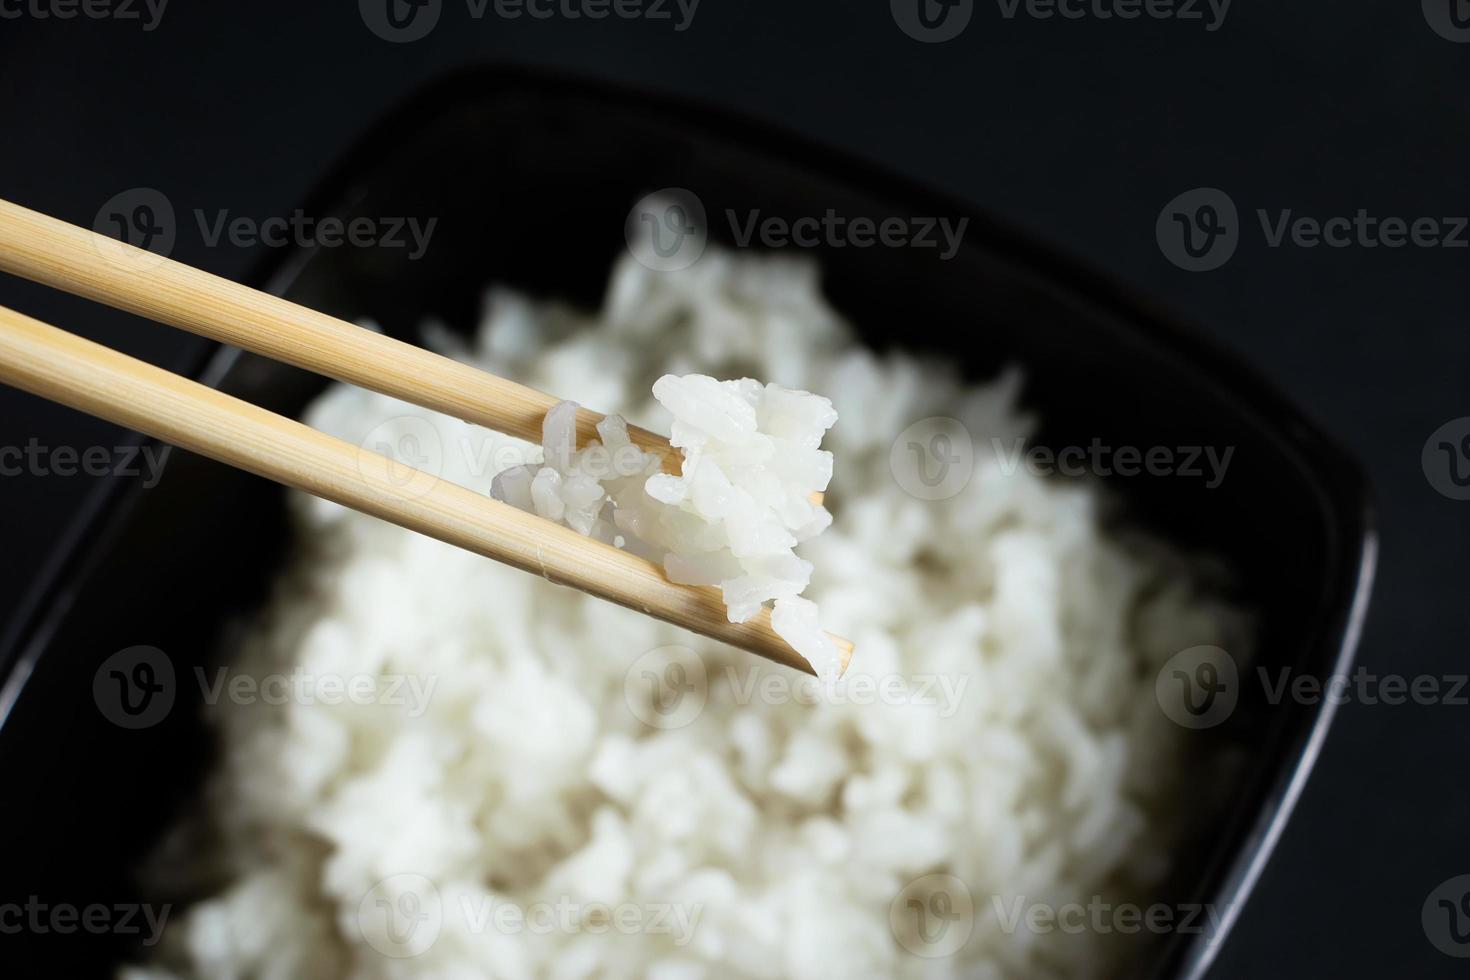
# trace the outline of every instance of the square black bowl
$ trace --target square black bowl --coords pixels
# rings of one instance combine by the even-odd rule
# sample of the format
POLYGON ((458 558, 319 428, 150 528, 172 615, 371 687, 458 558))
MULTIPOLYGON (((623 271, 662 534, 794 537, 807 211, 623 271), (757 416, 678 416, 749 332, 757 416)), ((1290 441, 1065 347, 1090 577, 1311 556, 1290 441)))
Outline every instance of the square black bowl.
MULTIPOLYGON (((973 378, 1017 362, 1027 370, 1025 402, 1045 420, 1040 442, 1054 446, 1234 446, 1228 478, 1215 490, 1196 480, 1152 476, 1113 480, 1131 518, 1185 547, 1219 555, 1231 568, 1258 620, 1256 664, 1323 679, 1348 667, 1367 600, 1375 542, 1368 494, 1360 469, 1273 389, 1232 358, 1124 291, 959 203, 782 133, 679 102, 519 71, 481 70, 454 75, 421 94, 373 130, 304 209, 310 215, 437 217, 429 253, 413 262, 403 248, 278 250, 253 284, 344 318, 373 317, 394 335, 412 339, 426 313, 462 329, 474 323, 483 289, 491 280, 590 306, 598 303, 632 203, 650 191, 672 187, 692 189, 709 210, 712 237, 730 246, 725 209, 768 216, 969 217, 963 248, 947 262, 933 248, 818 248, 827 294, 872 344, 924 350, 957 360, 973 378)), ((282 489, 190 454, 175 453, 162 482, 151 490, 120 480, 102 490, 65 539, 0 648, 0 761, 9 797, 1 808, 8 854, 0 900, 85 904, 136 900, 136 865, 199 787, 211 753, 192 672, 217 646, 222 625, 258 606, 289 545, 282 489), (166 650, 176 667, 177 703, 158 725, 126 731, 105 720, 93 695, 94 674, 111 653, 141 643, 166 650)), ((1180 859, 1173 899, 1214 905, 1225 921, 1213 934, 1171 934, 1140 953, 1129 973, 1140 976, 1202 976, 1280 833, 1326 733, 1330 703, 1268 705, 1257 685, 1243 684, 1236 712, 1201 738, 1243 749, 1248 760, 1223 814, 1180 859)), ((325 381, 235 350, 215 349, 198 374, 220 388, 282 413, 297 414, 325 381)), ((136 936, 29 936, 49 975, 98 975, 135 952, 136 936)))

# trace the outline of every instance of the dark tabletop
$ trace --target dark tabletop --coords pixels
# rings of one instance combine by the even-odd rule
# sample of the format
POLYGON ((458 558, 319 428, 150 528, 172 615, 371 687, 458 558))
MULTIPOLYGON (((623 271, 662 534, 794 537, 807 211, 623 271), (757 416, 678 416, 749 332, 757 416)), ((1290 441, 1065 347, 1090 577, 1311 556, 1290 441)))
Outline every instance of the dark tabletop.
MULTIPOLYGON (((1101 18, 1090 0, 1081 19, 1034 16, 1048 7, 976 2, 962 34, 942 43, 921 43, 901 30, 887 3, 702 0, 690 18, 671 1, 669 19, 472 18, 463 0, 446 0, 436 30, 411 44, 375 37, 354 3, 210 3, 128 4, 138 18, 37 18, 66 7, 47 0, 0 0, 0 197, 88 226, 107 199, 133 187, 159 188, 180 211, 260 218, 289 213, 355 135, 397 101, 452 66, 498 61, 563 69, 703 99, 798 130, 972 201, 1170 305, 1263 369, 1366 463, 1379 498, 1382 544, 1377 585, 1359 660, 1371 673, 1437 677, 1446 691, 1468 666, 1470 504, 1443 493, 1449 459, 1427 474, 1420 453, 1437 428, 1470 413, 1470 231, 1454 232, 1470 211, 1470 44, 1452 40, 1470 16, 1467 0, 1265 3, 1189 4, 1198 17, 1101 18), (1237 252, 1214 271, 1190 272, 1173 265, 1156 237, 1156 218, 1174 196, 1200 186, 1222 189, 1239 211, 1237 252), (1338 225, 1340 246, 1271 240, 1281 215, 1353 219, 1361 209, 1379 225, 1338 225), (1375 228, 1390 218, 1429 219, 1420 242, 1391 247, 1375 228)), ((1464 751, 1470 705, 1351 703, 1342 707, 1310 784, 1212 976, 1462 976, 1464 964, 1435 950, 1420 921, 1421 906, 1440 882, 1470 872, 1470 793, 1464 751)), ((0 479, 0 612, 7 612, 97 478, 29 475, 0 479)), ((201 342, 5 277, 0 302, 176 370, 192 364, 201 342)), ((114 446, 122 434, 94 421, 0 388, 0 445, 114 446)), ((191 222, 182 222, 173 257, 230 277, 244 276, 266 246, 211 245, 191 222)))

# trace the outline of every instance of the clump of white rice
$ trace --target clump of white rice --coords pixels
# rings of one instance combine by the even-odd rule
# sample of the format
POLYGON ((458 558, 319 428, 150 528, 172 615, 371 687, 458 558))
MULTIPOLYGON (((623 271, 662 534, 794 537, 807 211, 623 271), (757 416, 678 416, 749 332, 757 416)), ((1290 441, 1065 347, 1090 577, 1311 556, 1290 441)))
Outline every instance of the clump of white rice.
POLYGON ((720 586, 731 622, 744 623, 771 600, 773 629, 810 662, 818 676, 831 681, 842 671, 839 650, 821 628, 815 604, 798 598, 810 582, 812 565, 796 556, 794 548, 831 525, 831 513, 810 498, 828 487, 833 466, 831 453, 818 447, 838 416, 827 398, 747 378, 723 382, 704 375, 665 375, 652 386, 655 398, 673 417, 671 442, 684 456, 680 474, 658 473, 659 459, 632 446, 623 417, 611 414, 597 426, 600 439, 576 448, 576 402, 562 401, 547 414, 543 424, 543 462, 505 468, 492 479, 491 494, 500 500, 605 542, 636 551, 660 562, 672 582, 720 586))
MULTIPOLYGON (((212 843, 183 851, 214 872, 208 894, 171 918, 162 948, 130 978, 577 978, 1084 977, 1108 973, 1133 937, 1029 928, 1010 917, 1017 904, 1148 900, 1180 835, 1185 733, 1154 702, 1154 674, 1174 652, 1201 644, 1233 645, 1237 617, 1161 546, 1127 543, 1104 527, 1096 487, 1009 470, 986 447, 1027 436, 1016 372, 976 385, 950 365, 866 349, 822 298, 809 263, 712 252, 677 274, 621 263, 598 316, 493 290, 478 337, 456 356, 663 432, 675 421, 648 393, 663 375, 760 376, 788 389, 828 392, 844 422, 831 431, 833 527, 802 545, 826 627, 853 639, 860 654, 830 699, 804 697, 797 673, 319 500, 297 496, 302 556, 231 663, 234 673, 376 678, 382 697, 369 704, 294 697, 288 704, 221 702, 213 711, 223 753, 204 806, 212 843), (932 502, 905 492, 890 470, 890 445, 911 422, 939 414, 960 420, 976 438, 976 470, 964 493, 932 502), (963 944, 932 941, 936 923, 963 944)), ((307 422, 354 442, 412 434, 445 478, 488 493, 499 469, 542 462, 525 444, 358 389, 336 386, 310 407, 307 422)), ((562 486, 563 503, 583 521, 601 516, 562 486)), ((697 488, 669 484, 667 499, 683 501, 697 488)))

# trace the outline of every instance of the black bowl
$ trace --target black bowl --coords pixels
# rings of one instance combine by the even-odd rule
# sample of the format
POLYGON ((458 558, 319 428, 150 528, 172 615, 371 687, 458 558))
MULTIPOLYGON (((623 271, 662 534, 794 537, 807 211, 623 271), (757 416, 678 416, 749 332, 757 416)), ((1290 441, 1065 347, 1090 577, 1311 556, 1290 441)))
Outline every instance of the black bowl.
MULTIPOLYGON (((630 204, 656 188, 690 188, 708 208, 711 238, 732 245, 725 209, 768 216, 968 217, 963 247, 947 262, 936 248, 818 247, 828 295, 873 345, 922 349, 958 362, 971 377, 1017 362, 1027 369, 1026 403, 1045 420, 1039 443, 1052 446, 1234 447, 1228 477, 1216 488, 1175 475, 1112 479, 1132 519, 1184 546, 1221 556, 1257 615, 1256 664, 1321 679, 1348 667, 1367 600, 1375 544, 1370 505, 1362 472, 1284 398, 1238 362, 1121 289, 962 205, 794 137, 687 104, 517 71, 483 70, 453 76, 420 95, 365 137, 304 210, 311 215, 438 218, 428 253, 415 262, 403 248, 278 250, 254 282, 296 301, 347 318, 371 316, 393 335, 412 338, 425 313, 462 328, 474 323, 483 288, 492 280, 594 306, 623 243, 630 204)), ((288 549, 288 527, 281 488, 187 453, 175 453, 162 482, 152 490, 121 480, 103 489, 62 544, 0 650, 0 762, 7 776, 5 901, 87 904, 137 901, 133 871, 198 789, 211 752, 192 672, 217 646, 222 625, 257 607, 288 549), (141 643, 166 650, 176 669, 177 703, 157 725, 130 731, 107 721, 93 695, 94 674, 112 653, 141 643)), ((1249 761, 1232 786, 1227 809, 1180 858, 1172 899, 1213 905, 1225 922, 1211 933, 1174 932, 1136 956, 1136 976, 1200 977, 1265 862, 1312 765, 1333 712, 1330 702, 1269 704, 1258 684, 1241 683, 1239 706, 1227 722, 1199 735, 1202 745, 1240 747, 1249 761)), ((208 383, 279 412, 297 414, 326 382, 254 356, 219 348, 199 370, 208 383)), ((134 952, 140 936, 114 932, 30 935, 51 976, 97 974, 134 952)))

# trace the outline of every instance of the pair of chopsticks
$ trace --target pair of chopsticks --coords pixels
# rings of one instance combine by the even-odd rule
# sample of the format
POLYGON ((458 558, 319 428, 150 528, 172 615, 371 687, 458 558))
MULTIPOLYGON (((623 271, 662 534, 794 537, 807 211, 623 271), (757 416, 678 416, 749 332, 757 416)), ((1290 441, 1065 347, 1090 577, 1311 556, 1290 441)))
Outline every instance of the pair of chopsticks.
MULTIPOLYGON (((0 306, 0 381, 19 389, 613 602, 809 673, 810 665, 773 631, 768 609, 742 624, 730 624, 718 589, 671 584, 658 565, 427 473, 409 477, 415 492, 406 495, 403 464, 0 306)), ((0 270, 330 377, 539 444, 543 417, 560 399, 407 344, 0 199, 0 270)), ((677 474, 683 457, 664 437, 630 426, 630 440, 677 474)), ((595 426, 604 417, 582 408, 577 417, 578 444, 597 438, 595 426)), ((834 636, 846 665, 853 645, 834 636)))

